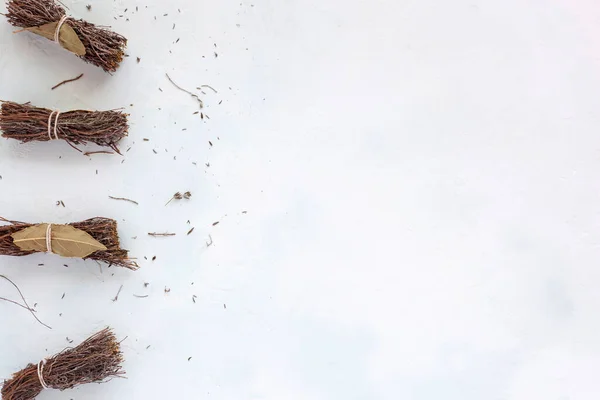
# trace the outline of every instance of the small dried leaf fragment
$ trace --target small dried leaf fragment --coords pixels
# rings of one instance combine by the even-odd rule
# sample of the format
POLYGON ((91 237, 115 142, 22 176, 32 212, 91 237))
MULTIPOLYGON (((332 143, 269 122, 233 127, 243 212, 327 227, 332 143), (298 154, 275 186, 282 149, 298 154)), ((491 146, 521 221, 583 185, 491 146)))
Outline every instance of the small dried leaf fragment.
MULTIPOLYGON (((83 56, 87 53, 85 47, 72 27, 66 21, 61 27, 59 35, 59 41, 61 46, 67 50, 79 56, 83 56)), ((54 37, 58 22, 58 21, 35 27, 25 28, 28 31, 46 38, 54 42, 54 37)))
MULTIPOLYGON (((84 258, 97 251, 107 251, 106 247, 86 232, 75 228, 69 225, 53 225, 51 227, 51 242, 52 252, 63 257, 84 258)), ((26 251, 47 252, 46 235, 48 224, 35 225, 12 234, 13 243, 22 250, 26 251)))

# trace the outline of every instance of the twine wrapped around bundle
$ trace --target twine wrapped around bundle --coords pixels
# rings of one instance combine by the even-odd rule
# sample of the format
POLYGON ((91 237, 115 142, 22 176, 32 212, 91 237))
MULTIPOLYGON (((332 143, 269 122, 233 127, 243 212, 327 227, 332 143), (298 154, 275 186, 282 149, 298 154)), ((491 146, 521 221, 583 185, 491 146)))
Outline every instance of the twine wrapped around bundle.
POLYGON ((70 389, 82 384, 93 383, 101 383, 110 378, 120 377, 126 373, 122 369, 123 356, 120 350, 120 344, 109 327, 92 336, 75 348, 68 348, 53 356, 45 359, 36 364, 30 364, 22 370, 14 374, 10 380, 5 381, 1 391, 2 400, 33 400, 45 389, 54 389, 63 390, 70 389))
POLYGON ((3 101, 0 108, 0 128, 3 137, 20 140, 21 142, 46 141, 62 139, 78 150, 74 145, 92 143, 101 146, 108 147, 120 154, 117 143, 128 134, 128 114, 116 110, 106 111, 92 111, 80 110, 61 112, 48 109, 35 107, 27 103, 25 104, 3 101))
POLYGON ((64 8, 53 0, 8 0, 6 17, 12 25, 42 36, 54 41, 64 48, 72 52, 85 61, 102 68, 107 72, 115 72, 124 58, 124 49, 127 43, 126 38, 107 29, 98 27, 81 19, 77 20, 67 16, 64 8))
POLYGON ((24 256, 39 252, 53 253, 65 257, 90 259, 133 270, 138 270, 138 264, 128 258, 128 251, 120 248, 119 238, 117 231, 117 222, 111 219, 98 217, 79 222, 64 225, 58 224, 32 224, 14 221, 10 221, 0 217, 0 221, 10 223, 0 227, 0 255, 13 256, 24 256))

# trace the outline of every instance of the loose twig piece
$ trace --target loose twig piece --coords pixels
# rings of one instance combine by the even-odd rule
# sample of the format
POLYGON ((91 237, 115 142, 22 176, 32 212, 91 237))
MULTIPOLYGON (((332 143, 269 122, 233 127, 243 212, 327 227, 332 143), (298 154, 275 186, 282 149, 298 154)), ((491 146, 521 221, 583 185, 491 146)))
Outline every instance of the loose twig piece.
POLYGON ((113 377, 122 377, 125 373, 122 369, 123 356, 120 349, 120 345, 111 329, 107 328, 90 337, 75 348, 68 348, 57 354, 47 358, 35 364, 30 364, 22 370, 16 373, 8 380, 4 382, 1 392, 2 400, 27 400, 34 399, 41 393, 44 388, 63 390, 70 389, 82 384, 93 383, 101 383, 113 377))
POLYGON ((168 74, 166 74, 166 76, 171 83, 178 89, 188 94, 197 101, 198 101, 199 105, 199 107, 201 110, 204 106, 204 104, 202 100, 195 94, 183 88, 177 84, 172 80, 168 74))
POLYGON ((97 154, 106 154, 110 155, 115 154, 115 153, 107 151, 94 151, 92 152, 86 152, 82 154, 85 156, 89 156, 97 154))
POLYGON ((216 89, 215 89, 209 85, 201 85, 199 89, 203 88, 207 88, 211 89, 214 93, 218 93, 216 89))
POLYGON ((171 201, 175 200, 179 200, 184 199, 188 200, 190 199, 192 195, 191 192, 188 191, 183 194, 182 194, 179 192, 175 193, 171 199, 165 204, 165 206, 169 204, 171 201))
POLYGON ((177 234, 175 233, 159 233, 153 232, 155 233, 148 233, 149 236, 159 237, 174 236, 177 234))
POLYGON ((0 275, 0 279, 1 278, 7 281, 16 289, 24 304, 24 305, 9 299, 3 298, 0 297, 0 300, 6 301, 13 304, 17 305, 29 311, 36 320, 42 325, 48 328, 48 329, 52 329, 51 327, 44 323, 40 321, 36 315, 35 314, 35 310, 30 307, 27 302, 24 296, 18 286, 11 280, 7 277, 3 275, 0 275))
POLYGON ((134 204, 139 205, 139 203, 135 201, 130 199, 117 197, 109 196, 110 199, 117 200, 125 201, 130 202, 134 204))
POLYGON ((112 301, 115 302, 117 301, 121 292, 123 288, 123 285, 121 285, 116 295, 112 301))
POLYGON ((78 80, 84 76, 84 74, 83 73, 78 76, 74 78, 66 80, 63 81, 52 87, 51 90, 54 90, 59 87, 67 83, 73 82, 78 80))

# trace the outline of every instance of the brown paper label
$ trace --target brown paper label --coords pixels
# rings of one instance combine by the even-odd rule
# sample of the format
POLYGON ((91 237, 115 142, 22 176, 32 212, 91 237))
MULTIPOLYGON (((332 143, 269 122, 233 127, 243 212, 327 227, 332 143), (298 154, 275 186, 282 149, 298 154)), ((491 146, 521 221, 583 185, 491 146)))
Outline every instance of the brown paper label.
MULTIPOLYGON (((60 30, 59 37, 59 41, 61 46, 79 56, 82 56, 86 54, 86 50, 83 44, 72 27, 67 24, 69 23, 63 23, 60 30)), ((25 28, 28 31, 44 37, 50 40, 54 41, 54 37, 58 22, 58 21, 35 27, 25 28)))
MULTIPOLYGON (((104 251, 108 249, 86 232, 75 228, 69 225, 51 225, 51 248, 53 253, 65 257, 80 258, 84 258, 97 251, 104 251)), ((48 224, 40 224, 26 228, 11 235, 13 239, 13 243, 18 246, 21 250, 26 251, 47 252, 46 235, 48 224)))

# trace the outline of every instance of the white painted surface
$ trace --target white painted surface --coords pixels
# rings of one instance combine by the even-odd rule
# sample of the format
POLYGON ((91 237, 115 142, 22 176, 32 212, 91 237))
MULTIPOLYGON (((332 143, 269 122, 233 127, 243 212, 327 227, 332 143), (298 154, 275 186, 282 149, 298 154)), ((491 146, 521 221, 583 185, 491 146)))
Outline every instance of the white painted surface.
MULTIPOLYGON (((126 157, 83 157, 64 143, 26 145, 0 140, 0 215, 19 220, 65 222, 101 215, 118 219, 123 243, 143 267, 136 273, 42 255, 23 258, 0 258, 0 272, 16 281, 52 331, 42 328, 23 310, 0 302, 0 378, 65 346, 67 336, 77 342, 108 324, 122 337, 129 379, 82 387, 67 393, 47 391, 39 399, 419 399, 596 400, 600 395, 600 268, 598 263, 600 210, 600 5, 591 0, 358 1, 318 0, 188 1, 93 1, 90 13, 83 2, 67 1, 73 15, 109 25, 129 38, 129 58, 112 77, 27 34, 13 35, 7 22, 0 24, 0 98, 50 107, 105 109, 123 107, 131 114, 131 136, 122 144, 126 157), (166 82, 165 71, 186 88, 209 84, 219 91, 203 96, 211 120, 200 121, 195 101, 166 82), (193 191, 192 200, 163 205, 175 191, 193 191), (50 86, 83 72, 84 79, 51 92, 50 86), (145 236, 148 231, 175 231, 176 238, 155 239, 145 236), (108 194, 139 200, 140 206, 109 200, 108 194), (111 301, 122 283, 124 287, 118 302, 111 301), (215 244, 205 248, 210 234, 215 244)), ((15 297, 8 284, 0 284, 0 295, 15 297)))

